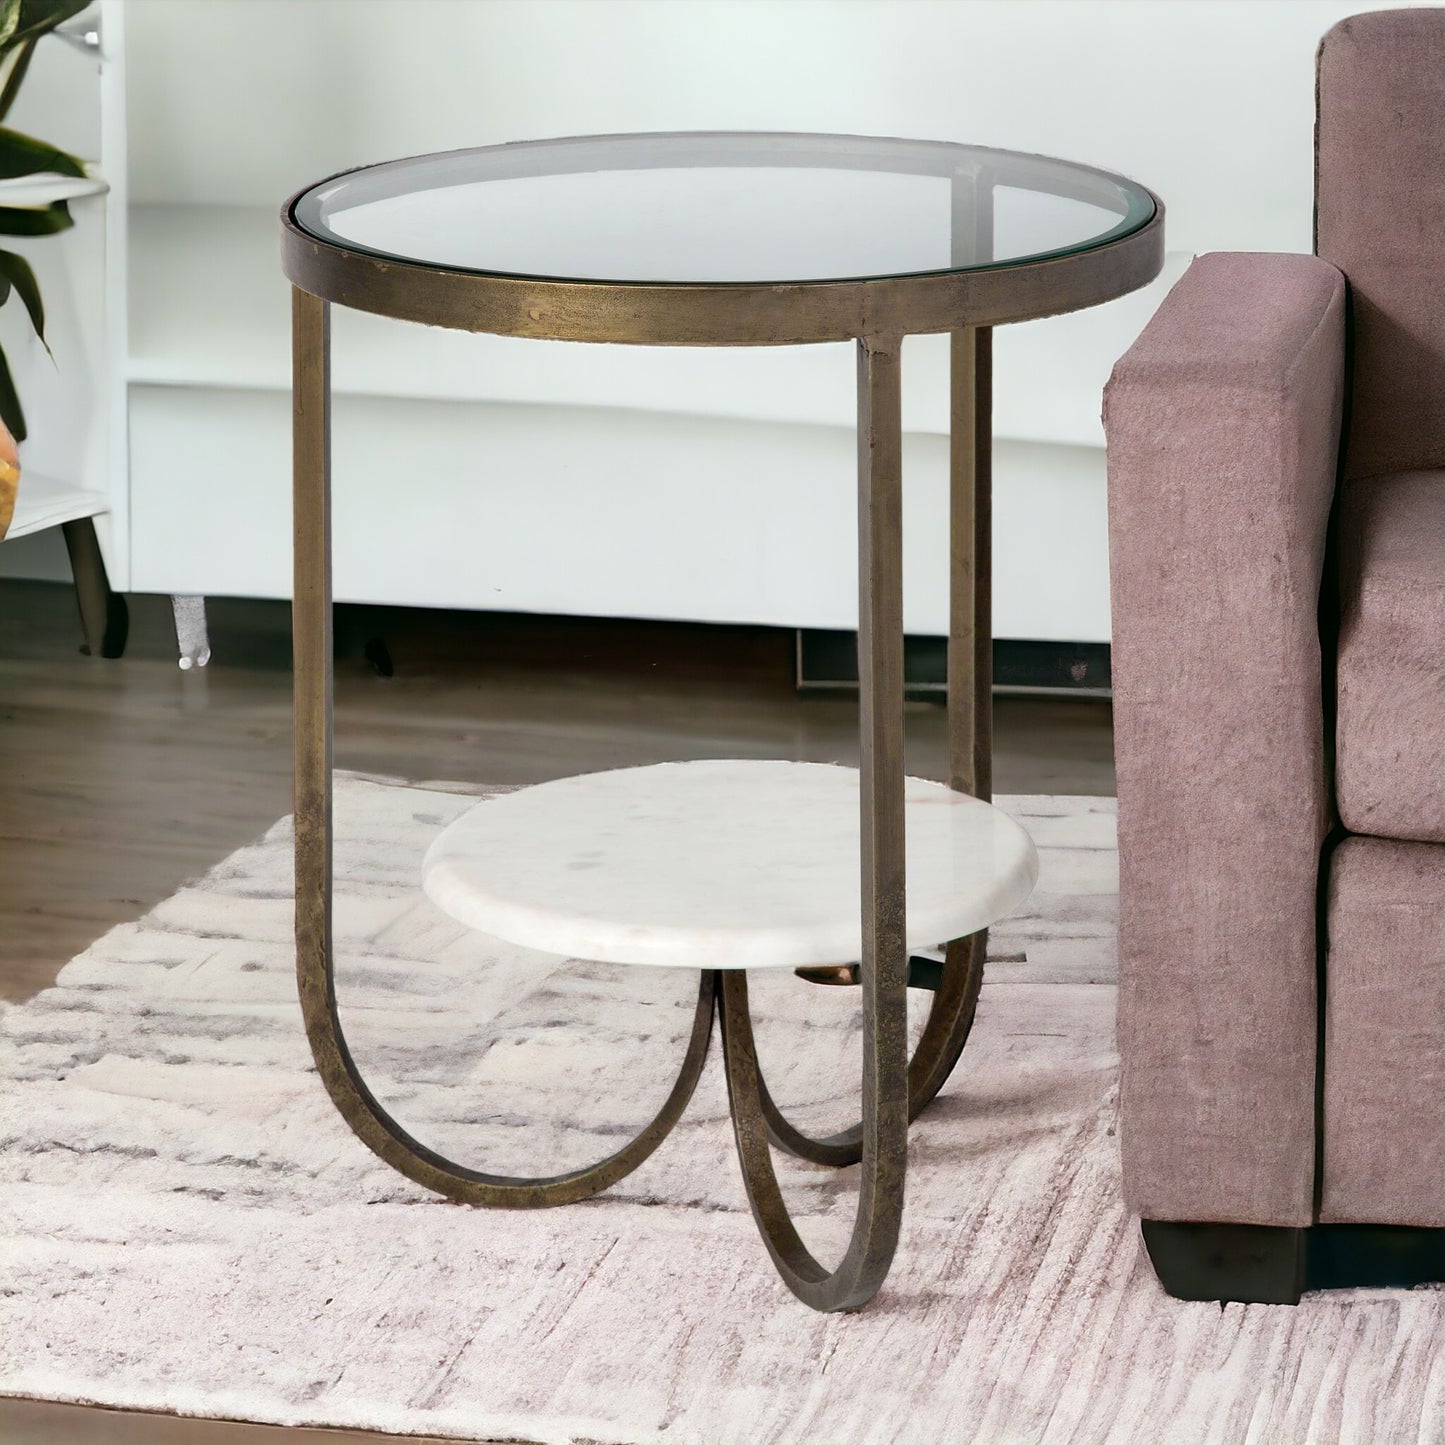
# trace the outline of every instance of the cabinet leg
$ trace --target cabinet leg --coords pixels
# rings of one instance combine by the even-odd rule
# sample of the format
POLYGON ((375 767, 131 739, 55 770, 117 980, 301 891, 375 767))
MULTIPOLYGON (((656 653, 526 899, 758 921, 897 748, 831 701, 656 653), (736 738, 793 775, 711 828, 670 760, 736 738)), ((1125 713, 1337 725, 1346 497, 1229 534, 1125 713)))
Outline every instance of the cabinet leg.
POLYGON ((211 653, 208 638, 205 596, 177 595, 172 597, 180 669, 187 670, 196 667, 204 667, 210 659, 211 653))
POLYGON ((84 651, 93 656, 113 659, 122 656, 128 636, 129 616, 125 598, 111 589, 92 518, 86 517, 61 524, 69 557, 85 641, 84 651))

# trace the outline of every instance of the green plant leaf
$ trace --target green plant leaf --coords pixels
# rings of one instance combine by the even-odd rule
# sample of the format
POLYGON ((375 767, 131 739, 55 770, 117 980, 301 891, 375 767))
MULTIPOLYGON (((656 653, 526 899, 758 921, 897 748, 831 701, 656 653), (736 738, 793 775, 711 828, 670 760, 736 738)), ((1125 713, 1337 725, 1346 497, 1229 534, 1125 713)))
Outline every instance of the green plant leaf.
POLYGON ((4 0, 0 5, 0 48, 10 42, 20 24, 22 4, 22 0, 4 0))
POLYGON ((12 288, 20 298, 28 314, 36 334, 49 352, 44 333, 44 308, 38 284, 32 268, 25 258, 13 252, 0 250, 0 278, 3 278, 6 297, 12 288))
POLYGON ((21 0, 18 26, 2 45, 13 45, 30 38, 44 35, 87 8, 92 0, 21 0))
MULTIPOLYGON (((87 8, 92 0, 0 0, 0 120, 9 112, 20 89, 38 40, 87 8)), ((86 172, 82 161, 54 146, 14 130, 0 126, 0 180, 50 172, 84 179, 86 172)), ((0 306, 17 291, 39 339, 45 346, 43 302, 33 270, 23 256, 0 249, 0 306)), ((68 206, 63 200, 39 207, 0 206, 0 235, 38 236, 59 233, 74 224, 68 206)), ((19 443, 27 434, 24 412, 4 352, 0 348, 0 417, 19 443)))
POLYGON ((23 410, 12 379, 8 363, 2 350, 0 350, 0 417, 18 443, 25 439, 27 432, 23 410))
POLYGON ((0 180, 40 173, 55 173, 84 179, 87 171, 80 160, 56 147, 9 128, 0 127, 0 180))
POLYGON ((23 236, 34 236, 54 234, 69 228, 75 224, 65 201, 57 201, 45 207, 0 207, 0 235, 23 236))
POLYGON ((0 72, 8 68, 0 94, 0 121, 8 114, 13 105, 26 74, 37 43, 41 37, 36 36, 0 53, 0 72))

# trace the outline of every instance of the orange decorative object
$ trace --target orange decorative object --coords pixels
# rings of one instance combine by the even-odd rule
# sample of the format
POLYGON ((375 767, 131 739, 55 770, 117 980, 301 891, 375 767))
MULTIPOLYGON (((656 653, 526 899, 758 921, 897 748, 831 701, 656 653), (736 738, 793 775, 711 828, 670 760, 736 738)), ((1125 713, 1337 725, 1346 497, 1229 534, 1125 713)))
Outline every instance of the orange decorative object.
POLYGON ((17 444, 9 431, 0 423, 0 539, 4 538, 12 521, 20 474, 17 444))

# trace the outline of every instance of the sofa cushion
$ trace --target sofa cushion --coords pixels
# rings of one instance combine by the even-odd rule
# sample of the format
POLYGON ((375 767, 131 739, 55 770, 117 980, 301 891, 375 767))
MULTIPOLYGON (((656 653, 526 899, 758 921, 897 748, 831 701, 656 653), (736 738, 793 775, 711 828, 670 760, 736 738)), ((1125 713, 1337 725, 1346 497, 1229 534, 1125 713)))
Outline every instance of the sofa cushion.
POLYGON ((1445 1227, 1445 847, 1368 838, 1347 838, 1330 859, 1328 899, 1329 944, 1326 970, 1321 1219, 1325 1221, 1445 1227))
POLYGON ((1324 36, 1318 57, 1317 200, 1316 254, 1340 268, 1350 279, 1354 361, 1347 471, 1353 477, 1445 464, 1445 232, 1445 8, 1425 7, 1370 12, 1345 18, 1324 36))
POLYGON ((1340 508, 1341 631, 1338 654, 1337 797, 1341 821, 1350 832, 1405 840, 1445 842, 1445 470, 1404 472, 1352 481, 1344 486, 1340 508))

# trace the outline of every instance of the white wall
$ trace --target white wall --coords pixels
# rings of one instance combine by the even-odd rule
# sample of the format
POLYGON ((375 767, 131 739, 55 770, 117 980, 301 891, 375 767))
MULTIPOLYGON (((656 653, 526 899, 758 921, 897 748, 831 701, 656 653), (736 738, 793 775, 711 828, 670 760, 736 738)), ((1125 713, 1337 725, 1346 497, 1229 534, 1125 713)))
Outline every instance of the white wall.
POLYGON ((696 128, 833 130, 967 141, 1072 157, 1134 176, 1166 196, 1175 249, 1308 249, 1310 235, 1314 49, 1323 31, 1344 15, 1389 5, 1358 0, 128 0, 134 199, 271 205, 296 186, 337 169, 387 157, 460 146, 587 132, 696 128), (226 61, 265 44, 270 85, 260 94, 248 67, 226 61), (225 131, 199 117, 232 118, 225 131))

